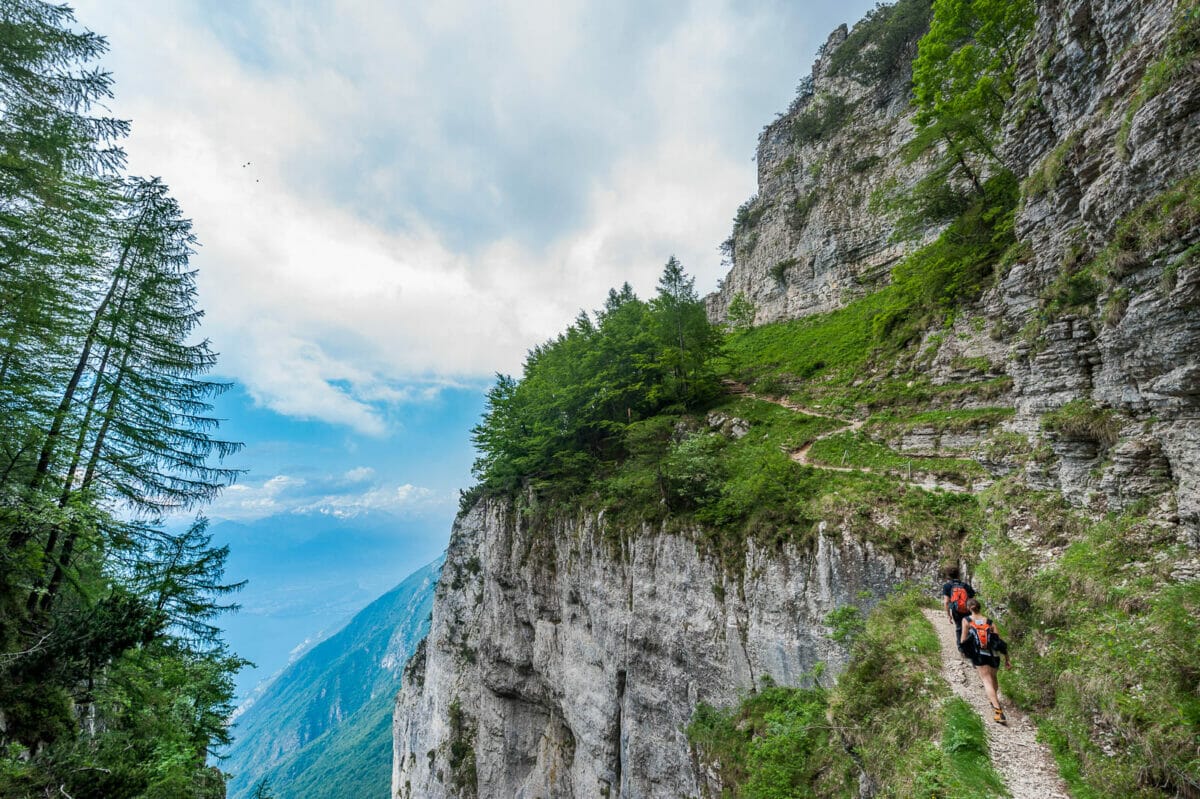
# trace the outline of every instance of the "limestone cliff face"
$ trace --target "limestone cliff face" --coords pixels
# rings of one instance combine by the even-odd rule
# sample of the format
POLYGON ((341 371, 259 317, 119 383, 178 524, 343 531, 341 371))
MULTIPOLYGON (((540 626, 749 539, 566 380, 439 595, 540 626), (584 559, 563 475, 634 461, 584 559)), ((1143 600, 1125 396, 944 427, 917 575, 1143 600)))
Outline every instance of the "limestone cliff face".
POLYGON ((727 249, 732 265, 719 290, 707 299, 710 316, 723 321, 732 298, 742 292, 757 308, 756 325, 835 309, 887 282, 892 267, 924 240, 893 242, 894 222, 872 206, 872 197, 882 190, 915 183, 928 169, 926 162, 907 163, 901 152, 914 135, 910 62, 916 51, 916 34, 894 69, 877 81, 833 69, 833 53, 846 43, 847 31, 844 25, 831 35, 792 107, 764 129, 757 145, 758 193, 741 210, 727 249))
POLYGON ((929 564, 899 564, 893 557, 827 529, 813 551, 749 549, 742 582, 730 578, 687 534, 647 529, 618 544, 602 518, 583 517, 531 528, 508 502, 484 501, 457 520, 423 656, 411 664, 395 715, 393 796, 435 798, 477 795, 491 797, 699 797, 706 777, 692 761, 684 730, 698 701, 727 705, 766 676, 784 684, 801 684, 818 660, 838 667, 845 654, 828 639, 822 620, 834 607, 861 601, 860 592, 879 597, 904 578, 928 572, 929 564))
POLYGON ((1185 222, 1148 245, 1122 243, 1117 221, 1200 169, 1200 69, 1193 58, 1161 92, 1147 97, 1145 76, 1170 58, 1170 38, 1181 24, 1177 4, 1168 0, 1070 0, 1041 3, 1033 42, 1025 49, 1017 81, 1023 93, 1011 107, 1004 138, 1006 155, 1018 175, 1031 175, 1045 190, 1028 189, 1017 219, 1017 233, 1031 255, 1005 275, 997 291, 985 298, 986 311, 1004 320, 1005 328, 1033 334, 1012 336, 1008 370, 1014 379, 1016 408, 1028 421, 1071 400, 1084 399, 1113 412, 1120 427, 1119 440, 1109 448, 1092 440, 1057 437, 1052 444, 1060 458, 1056 476, 1059 486, 1075 501, 1117 508, 1138 497, 1167 494, 1166 514, 1176 515, 1195 544, 1200 540, 1200 267, 1183 253, 1200 241, 1200 227, 1185 222), (1104 265, 1093 313, 1066 313, 1039 327, 1034 320, 1058 281, 1090 262, 1106 247, 1118 254, 1104 265))

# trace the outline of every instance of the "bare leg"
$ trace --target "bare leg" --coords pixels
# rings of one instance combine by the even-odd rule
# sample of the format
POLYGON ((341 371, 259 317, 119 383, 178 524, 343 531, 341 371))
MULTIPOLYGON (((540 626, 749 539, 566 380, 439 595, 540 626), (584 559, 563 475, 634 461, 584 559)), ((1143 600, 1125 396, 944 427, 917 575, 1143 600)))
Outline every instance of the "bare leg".
POLYGON ((984 665, 977 667, 985 692, 990 702, 995 709, 1001 707, 998 697, 998 686, 996 674, 996 668, 984 665))

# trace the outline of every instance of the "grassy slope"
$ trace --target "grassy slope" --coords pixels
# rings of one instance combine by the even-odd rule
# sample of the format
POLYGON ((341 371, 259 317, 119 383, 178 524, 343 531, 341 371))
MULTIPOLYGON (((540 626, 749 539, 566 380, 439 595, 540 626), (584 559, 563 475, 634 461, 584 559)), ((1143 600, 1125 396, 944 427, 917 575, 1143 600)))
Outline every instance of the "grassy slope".
MULTIPOLYGON (((913 541, 980 565, 978 585, 1007 630, 1017 655, 1017 669, 1002 674, 1002 690, 1037 719, 1076 797, 1159 797, 1187 790, 1200 791, 1200 689, 1200 582, 1179 578, 1174 567, 1190 555, 1172 527, 1160 523, 1153 502, 1106 515, 1070 508, 1061 498, 1028 490, 1015 475, 981 494, 957 497, 888 489, 887 481, 825 472, 805 486, 812 511, 874 541, 904 546, 913 541), (880 522, 901 507, 935 507, 939 502, 954 510, 955 519, 934 512, 890 527, 880 522)), ((889 448, 885 442, 915 428, 954 432, 1002 423, 1013 411, 1001 406, 962 412, 946 402, 968 394, 986 402, 1008 379, 982 376, 976 384, 935 388, 921 374, 889 370, 884 364, 913 362, 913 348, 888 348, 869 335, 872 320, 893 302, 886 289, 835 312, 732 334, 726 350, 728 376, 821 411, 866 418, 861 434, 844 433, 820 441, 810 452, 811 462, 902 470, 910 458, 889 448)), ((1165 231, 1192 231, 1200 221, 1196 179, 1190 179, 1146 203, 1118 226, 1119 236, 1091 262, 1075 268, 1102 283, 1113 278, 1111 264, 1149 258, 1172 243, 1165 231)), ((930 773, 920 758, 938 759, 929 747, 936 725, 926 723, 921 733, 900 734, 890 725, 856 727, 849 740, 865 769, 893 795, 988 795, 986 786, 942 792, 952 782, 913 783, 910 776, 930 773), (892 768, 898 754, 903 770, 892 768)), ((859 704, 858 721, 887 715, 903 677, 856 666, 856 660, 828 701, 836 716, 843 700, 859 704)), ((1052 434, 1093 438, 1103 447, 1117 442, 1121 426, 1111 413, 1079 401, 1045 417, 1042 427, 1052 434)), ((993 449, 1047 457, 1045 443, 999 433, 993 449)), ((971 478, 979 464, 960 457, 921 461, 950 477, 971 478)), ((1095 315, 1101 325, 1106 310, 1093 295, 1069 306, 1070 312, 1095 315)), ((1051 286, 1042 313, 1047 320, 1064 310, 1060 286, 1051 286)), ((1179 257, 1167 274, 1198 268, 1198 247, 1179 257)), ((729 796, 752 796, 744 781, 729 796)))
POLYGON ((858 797, 858 767, 870 774, 880 797, 920 797, 970 799, 1004 795, 999 778, 991 766, 983 727, 974 711, 960 700, 951 698, 949 689, 938 675, 940 658, 937 635, 921 613, 922 594, 912 589, 900 592, 879 604, 864 621, 858 614, 841 614, 841 628, 853 642, 851 663, 834 688, 828 690, 767 686, 732 709, 700 707, 687 731, 696 756, 717 776, 722 797, 730 799, 793 799, 797 797, 858 797))

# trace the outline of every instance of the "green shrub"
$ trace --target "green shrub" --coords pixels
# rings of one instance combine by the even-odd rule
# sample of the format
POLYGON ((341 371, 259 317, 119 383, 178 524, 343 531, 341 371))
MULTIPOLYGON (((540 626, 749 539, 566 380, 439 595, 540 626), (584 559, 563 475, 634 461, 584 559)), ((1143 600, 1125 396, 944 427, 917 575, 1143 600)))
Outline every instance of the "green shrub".
POLYGON ((831 55, 829 71, 831 75, 848 75, 863 83, 872 83, 884 80, 899 70, 908 70, 916 53, 916 42, 927 32, 932 15, 932 0, 901 0, 891 5, 879 4, 854 26, 848 37, 831 55))
POLYGON ((803 229, 813 208, 816 204, 819 198, 818 192, 814 191, 807 194, 797 197, 788 208, 787 223, 790 229, 797 233, 803 229))
POLYGON ((855 107, 842 96, 833 94, 822 94, 811 99, 806 109, 793 119, 791 128, 794 145, 802 145, 826 140, 841 128, 851 116, 855 107))
POLYGON ((801 799, 807 797, 853 797, 858 794, 853 761, 840 746, 826 719, 826 692, 821 689, 788 688, 771 686, 747 698, 738 706, 723 710, 704 704, 698 706, 686 731, 690 745, 702 763, 711 764, 721 784, 721 795, 738 799, 801 799))
POLYGON ((788 270, 798 264, 798 260, 793 257, 778 262, 771 268, 770 273, 777 283, 785 283, 788 270))

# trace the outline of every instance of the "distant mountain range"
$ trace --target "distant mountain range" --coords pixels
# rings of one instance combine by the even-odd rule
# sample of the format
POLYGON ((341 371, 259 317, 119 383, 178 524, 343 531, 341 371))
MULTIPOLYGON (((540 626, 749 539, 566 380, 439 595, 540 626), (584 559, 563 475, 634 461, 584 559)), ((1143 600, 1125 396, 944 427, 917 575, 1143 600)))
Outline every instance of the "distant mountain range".
POLYGON ((437 558, 362 610, 343 628, 299 657, 240 710, 235 722, 234 743, 220 767, 234 775, 228 786, 228 799, 245 799, 259 780, 268 778, 275 799, 388 799, 392 756, 391 723, 393 702, 405 663, 428 630, 434 591, 444 558, 437 558))
POLYGON ((281 670, 298 655, 347 623, 353 615, 396 584, 397 579, 434 559, 443 548, 450 520, 439 517, 401 517, 390 513, 376 511, 345 517, 316 513, 279 514, 248 522, 215 521, 211 528, 215 544, 231 547, 225 577, 232 581, 247 579, 249 584, 235 597, 242 609, 221 619, 231 650, 257 665, 238 674, 236 689, 239 702, 251 696, 253 688, 281 670))

